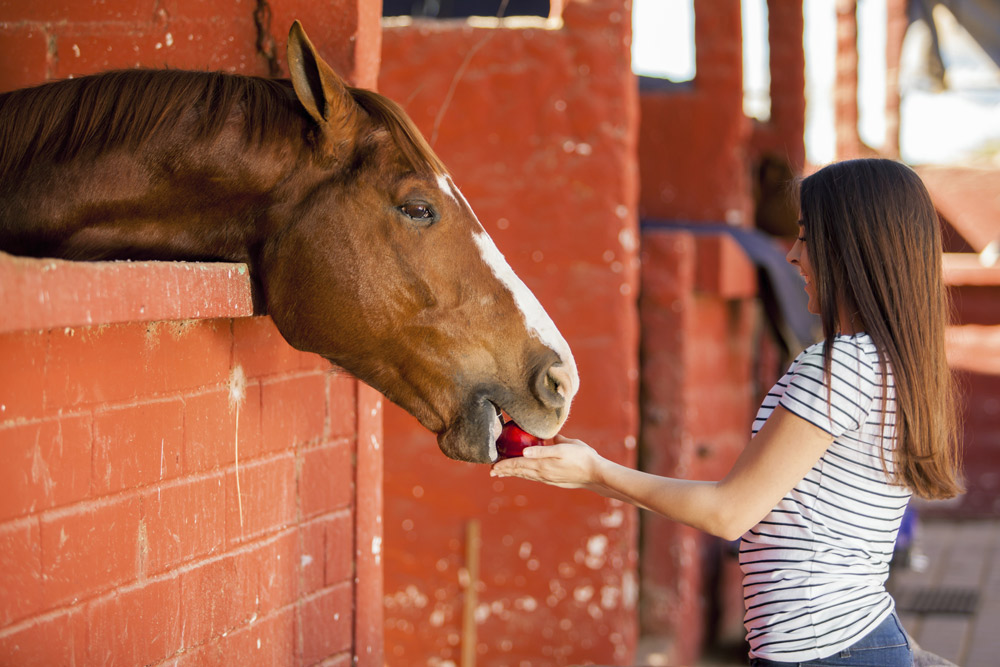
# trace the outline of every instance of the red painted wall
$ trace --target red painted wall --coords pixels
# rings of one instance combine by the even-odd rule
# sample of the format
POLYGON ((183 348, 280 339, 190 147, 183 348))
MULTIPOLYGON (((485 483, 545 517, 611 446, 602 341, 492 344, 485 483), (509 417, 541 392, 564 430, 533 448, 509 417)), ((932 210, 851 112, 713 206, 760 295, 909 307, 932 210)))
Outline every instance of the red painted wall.
MULTIPOLYGON (((771 0, 768 4, 771 86, 771 119, 764 124, 743 114, 741 13, 739 0, 694 0, 696 77, 684 85, 650 87, 642 91, 639 154, 641 179, 640 216, 668 224, 642 230, 641 348, 642 420, 639 457, 642 469, 658 474, 693 479, 721 479, 749 438, 750 426, 761 397, 778 375, 778 356, 757 303, 756 270, 738 245, 727 235, 702 235, 668 227, 670 223, 753 226, 756 215, 755 187, 758 164, 766 156, 785 164, 790 174, 801 171, 804 161, 804 64, 801 2, 771 0)), ((693 664, 707 647, 731 643, 738 661, 743 633, 739 570, 730 548, 718 539, 643 512, 640 591, 643 652, 672 664, 693 664)))
MULTIPOLYGON (((996 517, 1000 512, 1000 307, 1000 266, 983 267, 975 253, 945 254, 945 276, 955 308, 954 323, 948 333, 948 356, 950 365, 955 369, 962 398, 961 429, 967 492, 955 502, 928 510, 958 517, 996 517)), ((994 193, 990 190, 977 200, 981 206, 990 200, 994 193)), ((968 208, 977 205, 970 201, 968 208)))
MULTIPOLYGON (((402 102, 433 144, 501 251, 548 311, 572 347, 581 373, 581 389, 564 433, 585 438, 610 458, 634 465, 638 430, 636 161, 637 99, 629 62, 630 6, 622 0, 569 2, 558 29, 472 29, 463 22, 424 23, 384 30, 380 91, 402 102)), ((633 508, 580 491, 566 491, 515 480, 492 481, 487 467, 455 463, 441 456, 433 437, 398 409, 386 409, 386 655, 390 665, 459 663, 463 642, 474 649, 478 665, 630 664, 636 645, 636 514, 633 508), (462 631, 466 578, 466 525, 471 519, 481 522, 480 580, 475 583, 475 637, 462 631)))
MULTIPOLYGON (((0 663, 24 665, 89 664, 269 664, 382 665, 381 479, 381 396, 316 356, 295 351, 284 342, 268 318, 253 318, 245 266, 169 263, 74 264, 0 256, 0 455, 0 663)), ((321 52, 354 83, 375 85, 380 35, 378 3, 345 0, 323 4, 292 0, 270 2, 270 29, 258 51, 254 3, 112 0, 97 2, 0 2, 0 90, 111 68, 145 65, 269 74, 268 54, 276 54, 279 71, 291 18, 300 18, 321 52)))

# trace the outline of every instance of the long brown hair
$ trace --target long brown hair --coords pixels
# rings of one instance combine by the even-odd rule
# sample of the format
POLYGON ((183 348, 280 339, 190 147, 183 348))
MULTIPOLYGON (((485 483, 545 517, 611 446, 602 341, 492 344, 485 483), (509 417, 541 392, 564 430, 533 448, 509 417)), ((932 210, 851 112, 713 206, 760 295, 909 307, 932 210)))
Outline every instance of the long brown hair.
MULTIPOLYGON (((954 381, 945 356, 945 335, 950 309, 942 277, 942 248, 938 217, 929 195, 918 175, 905 165, 886 159, 859 159, 832 164, 803 179, 799 187, 800 210, 807 240, 806 247, 813 271, 825 341, 824 354, 828 371, 841 311, 851 317, 858 330, 870 334, 884 365, 891 369, 896 397, 894 465, 894 480, 923 498, 948 498, 962 492, 954 381)), ((887 373, 883 373, 883 397, 887 397, 887 373)))

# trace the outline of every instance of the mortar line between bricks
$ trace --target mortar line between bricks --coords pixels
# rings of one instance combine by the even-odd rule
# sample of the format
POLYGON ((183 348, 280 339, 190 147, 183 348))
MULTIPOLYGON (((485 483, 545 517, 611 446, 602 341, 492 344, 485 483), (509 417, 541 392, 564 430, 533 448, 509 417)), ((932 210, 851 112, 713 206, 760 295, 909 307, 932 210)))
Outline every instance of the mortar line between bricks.
MULTIPOLYGON (((134 497, 139 500, 141 505, 142 495, 159 489, 165 490, 193 483, 209 481, 214 477, 218 477, 224 481, 228 471, 226 467, 218 467, 210 470, 188 473, 181 476, 168 478, 137 486, 133 486, 111 493, 99 495, 91 495, 68 504, 45 509, 0 522, 0 525, 22 518, 38 517, 39 519, 50 520, 66 518, 74 513, 79 511, 80 507, 88 505, 103 508, 130 497, 134 497)), ((281 452, 269 458, 269 460, 280 458, 281 452)), ((264 459, 253 459, 254 462, 260 461, 265 463, 264 459)))
MULTIPOLYGON (((82 612, 86 606, 107 601, 143 588, 177 579, 179 586, 181 576, 195 570, 200 567, 218 562, 226 558, 250 554, 254 551, 268 546, 297 530, 297 526, 283 528, 275 533, 266 535, 209 557, 200 559, 193 558, 183 562, 169 570, 141 580, 136 578, 115 585, 110 588, 96 591, 92 594, 48 611, 38 616, 32 616, 17 625, 18 629, 22 625, 30 625, 43 616, 51 615, 54 617, 61 613, 71 613, 77 608, 82 612)), ((0 637, 9 631, 9 627, 0 632, 0 637)))
POLYGON ((46 521, 67 518, 71 515, 78 512, 82 506, 89 506, 99 509, 108 507, 118 502, 132 498, 140 500, 142 492, 149 487, 132 487, 108 494, 97 496, 90 496, 69 504, 43 510, 37 513, 38 518, 46 521))
POLYGON ((297 599, 297 602, 302 603, 307 603, 312 601, 333 590, 343 588, 348 588, 353 590, 354 584, 352 579, 340 581, 330 585, 327 585, 317 590, 304 595, 300 595, 297 599))
POLYGON ((351 435, 339 435, 341 436, 329 437, 325 436, 317 438, 312 438, 302 442, 297 443, 294 447, 297 452, 309 452, 323 448, 330 445, 336 445, 345 444, 349 445, 355 441, 355 436, 351 435))
POLYGON ((16 621, 4 627, 0 628, 0 641, 40 623, 57 620, 60 616, 67 616, 77 612, 83 614, 83 609, 93 598, 87 598, 73 603, 68 603, 57 607, 53 609, 47 609, 43 612, 30 615, 27 617, 16 621))
MULTIPOLYGON (((98 414, 115 410, 115 406, 105 409, 101 409, 102 403, 85 404, 81 407, 68 410, 61 409, 57 412, 35 417, 17 417, 0 421, 0 432, 9 428, 42 424, 87 416, 94 417, 98 414)), ((134 402, 120 405, 114 404, 119 409, 146 404, 134 402)), ((163 403, 169 398, 150 402, 154 403, 163 403)))
MULTIPOLYGON (((253 620, 247 619, 240 625, 209 638, 202 642, 181 648, 169 656, 150 664, 146 667, 163 667, 174 664, 177 659, 186 654, 212 644, 222 637, 228 637, 234 634, 247 631, 257 623, 269 621, 285 613, 298 614, 300 603, 306 598, 298 597, 290 603, 276 608, 264 614, 256 616, 253 620)), ((347 648, 323 660, 342 656, 352 656, 352 651, 347 648)))
POLYGON ((298 369, 269 374, 254 376, 262 384, 269 384, 284 381, 304 378, 315 377, 318 372, 322 374, 324 378, 330 373, 330 369, 320 368, 312 368, 310 369, 298 369))
POLYGON ((256 536, 245 542, 235 543, 235 546, 204 558, 194 557, 177 564, 167 572, 159 574, 147 581, 152 582, 158 577, 167 578, 170 573, 179 575, 188 573, 204 565, 212 564, 230 557, 248 554, 258 549, 274 543, 298 530, 298 525, 280 527, 275 532, 269 532, 256 536))
MULTIPOLYGON (((164 490, 185 485, 192 482, 203 482, 219 476, 223 481, 228 470, 222 466, 210 470, 193 472, 136 486, 128 487, 112 493, 88 496, 67 504, 48 508, 0 521, 0 525, 7 524, 17 520, 35 517, 48 520, 65 518, 77 511, 81 506, 90 505, 103 508, 132 495, 141 501, 141 496, 146 493, 158 489, 164 490)), ((264 459, 254 459, 255 463, 264 459)), ((279 457, 275 455, 272 459, 279 457)))
POLYGON ((303 526, 348 516, 353 516, 352 509, 354 505, 345 505, 332 510, 328 510, 322 513, 309 516, 303 518, 299 525, 303 526))

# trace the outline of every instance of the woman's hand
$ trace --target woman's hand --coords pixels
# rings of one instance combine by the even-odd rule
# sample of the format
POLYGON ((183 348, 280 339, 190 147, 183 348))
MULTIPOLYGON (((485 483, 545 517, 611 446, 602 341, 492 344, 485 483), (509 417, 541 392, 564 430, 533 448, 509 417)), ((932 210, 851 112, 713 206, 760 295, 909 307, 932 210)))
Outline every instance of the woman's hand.
POLYGON ((552 445, 527 447, 522 457, 501 460, 493 464, 490 474, 495 477, 517 477, 565 488, 589 488, 598 481, 598 467, 604 459, 588 445, 581 441, 556 435, 552 445))

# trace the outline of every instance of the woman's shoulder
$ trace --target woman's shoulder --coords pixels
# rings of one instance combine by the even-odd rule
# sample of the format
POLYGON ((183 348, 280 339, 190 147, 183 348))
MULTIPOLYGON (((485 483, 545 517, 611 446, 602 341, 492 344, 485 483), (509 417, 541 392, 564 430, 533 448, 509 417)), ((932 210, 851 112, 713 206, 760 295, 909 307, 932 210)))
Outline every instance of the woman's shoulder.
MULTIPOLYGON (((839 334, 834 337, 831 348, 831 371, 834 376, 845 378, 856 377, 873 384, 879 373, 880 364, 876 346, 870 336, 865 332, 852 334, 839 334)), ((825 341, 819 341, 806 348, 793 362, 793 367, 804 365, 814 367, 825 367, 823 358, 825 347, 825 341)))

